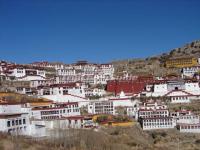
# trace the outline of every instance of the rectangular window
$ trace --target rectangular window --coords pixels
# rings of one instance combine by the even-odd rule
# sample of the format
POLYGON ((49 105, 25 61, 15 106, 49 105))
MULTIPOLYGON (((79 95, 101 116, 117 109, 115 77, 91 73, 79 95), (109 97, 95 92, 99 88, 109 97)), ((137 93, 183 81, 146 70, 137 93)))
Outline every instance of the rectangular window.
POLYGON ((18 125, 18 120, 16 120, 16 125, 18 125))
POLYGON ((10 127, 10 121, 7 121, 7 127, 10 127))
POLYGON ((12 120, 12 126, 16 125, 15 124, 14 120, 12 120))
POLYGON ((26 124, 26 120, 24 118, 23 120, 23 124, 26 124))

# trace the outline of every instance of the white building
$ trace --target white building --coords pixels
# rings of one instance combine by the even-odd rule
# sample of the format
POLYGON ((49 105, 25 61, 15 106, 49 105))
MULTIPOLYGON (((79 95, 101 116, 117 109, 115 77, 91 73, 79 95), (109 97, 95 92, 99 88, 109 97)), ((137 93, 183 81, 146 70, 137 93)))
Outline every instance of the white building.
POLYGON ((29 121, 30 109, 26 104, 14 103, 0 103, 0 131, 5 132, 11 133, 12 134, 29 135, 30 131, 30 119, 29 121))
POLYGON ((69 83, 65 84, 54 84, 47 86, 39 86, 38 89, 38 94, 39 96, 48 95, 70 95, 68 94, 74 95, 85 98, 85 96, 84 85, 83 85, 80 83, 69 83))
POLYGON ((178 130, 182 133, 200 133, 200 123, 196 124, 179 124, 177 128, 178 128, 178 130))
POLYGON ((138 114, 139 119, 142 118, 142 119, 145 118, 154 118, 165 117, 169 116, 169 112, 168 109, 139 109, 138 114))
POLYGON ((31 80, 30 83, 30 87, 33 88, 37 88, 39 86, 48 86, 56 83, 55 79, 48 79, 44 80, 31 80))
POLYGON ((80 75, 64 75, 66 76, 62 75, 58 75, 60 76, 56 76, 56 83, 59 84, 69 83, 78 82, 82 81, 82 76, 80 75))
POLYGON ((174 128, 175 125, 173 123, 173 118, 171 117, 154 117, 152 118, 143 118, 142 121, 141 125, 144 131, 145 130, 160 129, 167 129, 174 128))
POLYGON ((173 117, 175 122, 177 125, 177 127, 180 132, 195 133, 200 133, 200 118, 199 116, 194 114, 190 111, 186 110, 182 110, 178 111, 170 113, 171 117, 173 117))
POLYGON ((161 117, 165 117, 169 116, 169 112, 167 107, 166 105, 161 103, 155 102, 151 101, 153 102, 148 102, 144 103, 141 105, 139 105, 139 108, 137 113, 138 113, 136 117, 136 119, 146 118, 161 117))
POLYGON ((164 104, 164 103, 157 101, 159 102, 152 100, 148 100, 150 101, 144 102, 140 105, 139 106, 140 109, 146 110, 147 109, 148 110, 153 109, 151 110, 167 109, 167 105, 164 104))
POLYGON ((58 76, 75 76, 76 74, 76 70, 72 67, 73 68, 65 69, 57 69, 56 72, 58 76))
POLYGON ((44 106, 36 107, 32 108, 32 118, 36 119, 47 120, 52 120, 59 119, 63 117, 75 116, 80 115, 80 109, 78 103, 79 102, 72 102, 74 103, 70 102, 72 103, 54 103, 48 107, 44 106))
POLYGON ((100 96, 100 97, 105 95, 106 93, 107 92, 103 89, 99 88, 87 88, 86 87, 85 92, 86 97, 95 96, 100 96))
POLYGON ((122 107, 126 109, 128 107, 133 107, 139 103, 137 100, 132 100, 131 97, 126 97, 125 94, 123 98, 123 93, 121 93, 119 97, 117 97, 106 99, 92 101, 91 99, 89 102, 88 109, 88 113, 95 114, 117 114, 117 109, 118 107, 122 107))
POLYGON ((113 78, 113 76, 108 75, 101 73, 103 74, 98 74, 94 75, 94 84, 99 84, 106 85, 108 80, 112 80, 113 78))
POLYGON ((15 65, 17 66, 13 66, 9 68, 8 67, 9 73, 8 75, 11 76, 13 76, 17 78, 22 77, 29 75, 37 75, 39 76, 46 77, 46 73, 43 69, 39 68, 37 68, 25 66, 15 65))
POLYGON ((19 87, 16 87, 16 92, 20 94, 33 95, 34 95, 34 93, 33 89, 29 87, 24 87, 26 86, 22 87, 23 86, 19 87))
POLYGON ((9 68, 15 66, 16 64, 11 62, 3 61, 5 60, 0 60, 0 72, 5 73, 7 72, 9 68))
POLYGON ((75 129, 86 128, 92 128, 97 126, 97 124, 93 122, 92 118, 90 116, 89 118, 84 116, 72 116, 68 117, 63 117, 59 119, 49 120, 33 120, 34 124, 38 125, 39 126, 43 126, 45 127, 44 130, 40 131, 43 133, 37 135, 40 136, 42 135, 45 136, 58 137, 60 133, 61 131, 62 133, 62 129, 77 128, 75 129))
POLYGON ((197 115, 191 114, 187 114, 189 115, 180 115, 177 120, 177 124, 199 124, 200 122, 199 116, 197 115))
POLYGON ((94 127, 95 125, 91 118, 80 116, 80 110, 78 102, 68 103, 53 103, 49 101, 45 101, 45 102, 23 103, 8 103, 4 102, 0 103, 0 131, 5 132, 6 132, 17 135, 26 135, 36 137, 40 137, 49 136, 51 135, 51 131, 56 129, 79 128, 87 128, 94 127))
POLYGON ((82 126, 81 121, 78 116, 80 116, 80 110, 79 106, 77 102, 71 103, 53 103, 50 101, 46 102, 34 103, 31 104, 31 113, 30 115, 32 120, 31 131, 31 136, 37 137, 41 137, 48 136, 56 137, 58 133, 56 132, 55 134, 56 129, 59 129, 59 132, 61 132, 60 129, 75 128, 81 128, 82 126), (69 117, 73 117, 75 119, 67 118, 69 117))
POLYGON ((199 97, 200 95, 198 96, 199 95, 194 95, 190 93, 186 92, 182 90, 175 90, 171 91, 165 95, 164 96, 169 98, 171 103, 190 103, 191 101, 192 100, 193 100, 199 97))
POLYGON ((45 61, 41 62, 34 62, 30 64, 31 66, 38 67, 48 68, 59 69, 63 69, 64 68, 64 64, 62 63, 57 62, 59 63, 52 63, 45 61))
POLYGON ((190 78, 194 77, 195 73, 198 73, 200 70, 200 66, 194 66, 192 67, 188 67, 182 68, 182 78, 189 77, 190 78))
POLYGON ((156 102, 148 102, 150 103, 145 103, 141 106, 138 107, 140 107, 138 111, 138 117, 136 117, 140 123, 143 129, 144 130, 161 129, 174 128, 176 125, 174 121, 173 122, 173 117, 170 117, 168 108, 167 107, 167 106, 161 103, 159 104, 156 102))
POLYGON ((138 104, 138 101, 137 100, 133 100, 130 98, 129 97, 123 98, 117 97, 119 98, 109 98, 108 101, 112 101, 115 108, 116 107, 132 107, 138 104))
POLYGON ((89 102, 88 109, 88 113, 93 114, 115 114, 114 105, 113 107, 113 102, 111 101, 107 101, 103 100, 105 101, 95 101, 89 102))
POLYGON ((100 67, 100 70, 104 73, 102 74, 109 75, 111 77, 113 77, 114 73, 114 66, 111 64, 100 64, 99 69, 100 67))
POLYGON ((29 129, 28 129, 30 125, 29 118, 27 114, 25 113, 17 113, 13 114, 0 114, 0 130, 3 132, 7 132, 12 134, 27 135, 29 131, 29 129))
POLYGON ((46 78, 42 76, 38 75, 24 75, 26 76, 17 77, 16 80, 21 81, 33 81, 38 80, 39 81, 46 80, 46 78))
POLYGON ((78 61, 77 63, 67 66, 62 69, 58 69, 57 72, 57 77, 56 79, 57 83, 65 83, 76 82, 80 81, 84 83, 92 84, 107 84, 107 81, 113 79, 114 72, 114 68, 112 64, 95 64, 89 63, 86 61, 78 61))
POLYGON ((136 119, 136 116, 138 116, 138 112, 139 108, 136 104, 135 106, 132 106, 126 107, 126 111, 128 116, 136 119))
POLYGON ((199 83, 194 81, 186 80, 184 81, 158 81, 151 86, 149 85, 148 84, 146 89, 149 89, 139 94, 141 95, 149 97, 155 97, 164 96, 168 94, 169 92, 176 91, 181 91, 183 92, 178 94, 184 94, 178 96, 185 96, 184 92, 185 93, 189 93, 195 96, 198 96, 195 98, 199 98, 200 92, 200 90, 199 83))
POLYGON ((89 101, 88 100, 85 96, 85 90, 84 92, 85 86, 80 83, 69 83, 67 84, 56 84, 48 86, 39 86, 37 90, 39 99, 40 98, 43 98, 51 100, 55 102, 78 102, 80 106, 80 107, 85 106, 87 105, 89 101))

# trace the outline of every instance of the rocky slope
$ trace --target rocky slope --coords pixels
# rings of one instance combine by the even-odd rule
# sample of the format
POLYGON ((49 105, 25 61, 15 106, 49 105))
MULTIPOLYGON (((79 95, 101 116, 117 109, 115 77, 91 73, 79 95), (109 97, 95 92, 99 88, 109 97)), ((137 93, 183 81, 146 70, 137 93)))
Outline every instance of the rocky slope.
POLYGON ((149 57, 145 59, 132 59, 116 61, 112 62, 116 69, 116 75, 122 75, 124 70, 130 74, 136 75, 141 74, 152 74, 158 76, 165 75, 173 73, 178 75, 180 74, 180 70, 178 69, 166 69, 164 66, 164 62, 168 59, 174 58, 191 57, 196 57, 196 58, 200 57, 200 40, 197 40, 185 45, 185 46, 178 48, 173 49, 168 52, 169 53, 164 53, 160 55, 152 57, 149 57))

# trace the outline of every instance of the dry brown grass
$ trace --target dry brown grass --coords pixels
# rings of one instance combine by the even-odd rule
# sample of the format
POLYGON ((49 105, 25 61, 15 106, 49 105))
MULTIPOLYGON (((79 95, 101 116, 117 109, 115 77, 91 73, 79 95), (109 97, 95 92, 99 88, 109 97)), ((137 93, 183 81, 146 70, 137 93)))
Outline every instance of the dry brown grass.
POLYGON ((29 96, 22 94, 15 93, 11 92, 0 92, 0 100, 5 100, 9 102, 39 102, 37 101, 41 102, 44 101, 48 101, 47 99, 41 98, 40 99, 29 96))
POLYGON ((53 137, 46 139, 32 139, 24 137, 14 137, 4 134, 0 134, 0 150, 42 150, 46 149, 53 150, 162 150, 160 149, 167 150, 175 150, 179 148, 181 150, 200 150, 200 134, 186 134, 180 133, 176 129, 164 130, 146 131, 142 131, 138 124, 132 127, 105 127, 101 129, 98 132, 90 130, 76 130, 72 129, 68 130, 62 130, 57 138, 53 137))
POLYGON ((174 68, 168 68, 168 69, 164 67, 164 64, 167 59, 172 58, 192 57, 196 57, 196 58, 200 57, 200 41, 194 41, 180 48, 176 48, 171 50, 167 53, 164 53, 160 55, 149 57, 145 59, 131 59, 125 60, 113 61, 113 64, 115 68, 115 72, 116 76, 122 75, 124 70, 125 71, 129 73, 129 74, 138 75, 152 74, 157 76, 161 76, 169 74, 175 74, 180 75, 180 69, 174 68))
POLYGON ((184 104, 169 104, 169 107, 170 111, 175 111, 183 109, 190 110, 196 114, 200 115, 200 100, 194 100, 190 103, 184 104))

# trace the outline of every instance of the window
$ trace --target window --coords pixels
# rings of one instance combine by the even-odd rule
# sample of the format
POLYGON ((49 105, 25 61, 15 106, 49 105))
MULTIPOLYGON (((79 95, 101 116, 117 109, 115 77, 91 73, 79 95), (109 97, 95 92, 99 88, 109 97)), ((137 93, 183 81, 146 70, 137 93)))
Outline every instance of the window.
POLYGON ((14 120, 12 120, 12 126, 16 125, 15 124, 14 120))
POLYGON ((26 124, 26 120, 24 118, 23 120, 23 124, 26 124))
POLYGON ((16 120, 16 125, 18 125, 18 120, 16 120))
POLYGON ((10 121, 7 121, 7 127, 10 127, 10 121))
POLYGON ((22 124, 22 120, 20 118, 19 123, 20 126, 22 124))

